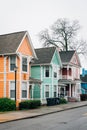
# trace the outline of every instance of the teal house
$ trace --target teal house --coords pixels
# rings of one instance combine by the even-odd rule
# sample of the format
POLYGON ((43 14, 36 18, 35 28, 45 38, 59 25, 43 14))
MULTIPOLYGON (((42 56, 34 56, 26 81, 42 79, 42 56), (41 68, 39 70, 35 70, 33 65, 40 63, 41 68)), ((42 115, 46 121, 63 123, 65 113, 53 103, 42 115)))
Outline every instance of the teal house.
POLYGON ((33 82, 33 86, 32 84, 30 84, 31 92, 31 97, 29 98, 34 99, 40 99, 42 103, 42 104, 46 104, 46 98, 53 97, 58 97, 58 85, 59 75, 60 69, 62 66, 62 65, 59 53, 57 48, 55 47, 49 47, 47 48, 43 48, 35 49, 36 54, 38 58, 37 60, 35 59, 33 63, 31 65, 31 82, 33 82), (34 82, 35 79, 35 84, 34 82))
POLYGON ((87 69, 86 71, 83 67, 82 72, 81 76, 80 74, 81 86, 81 93, 83 94, 87 94, 87 69))

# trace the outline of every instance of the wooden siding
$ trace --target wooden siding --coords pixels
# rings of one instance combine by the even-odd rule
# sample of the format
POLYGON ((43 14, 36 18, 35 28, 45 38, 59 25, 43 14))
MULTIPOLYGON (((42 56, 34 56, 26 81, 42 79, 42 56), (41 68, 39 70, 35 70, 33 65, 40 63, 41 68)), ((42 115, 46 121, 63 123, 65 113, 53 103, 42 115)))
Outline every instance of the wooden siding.
POLYGON ((32 56, 32 52, 30 44, 27 37, 24 38, 26 39, 24 39, 22 44, 20 46, 18 50, 18 52, 22 53, 23 55, 27 55, 32 56))
MULTIPOLYGON (((9 57, 11 56, 5 56, 7 57, 1 56, 0 59, 0 97, 5 97, 3 96, 10 97, 10 81, 15 81, 15 75, 14 71, 10 71, 10 59, 9 57), (6 66, 5 66, 4 65, 5 62, 6 64, 6 66), (6 70, 5 68, 3 67, 6 67, 6 70), (3 91, 7 90, 6 91, 6 92, 3 91), (4 94, 5 92, 6 94, 6 95, 4 94), (6 57, 6 62, 5 60, 6 57)), ((21 85, 22 81, 26 81, 27 83, 29 82, 30 68, 29 61, 28 64, 28 72, 22 72, 21 67, 22 69, 22 61, 19 59, 23 58, 19 55, 18 57, 16 54, 16 64, 18 68, 17 73, 17 106, 18 104, 22 99, 21 98, 21 85)), ((27 57, 28 59, 28 56, 32 56, 33 58, 33 54, 32 49, 28 40, 27 35, 23 40, 23 41, 19 47, 18 52, 20 52, 22 55, 27 57)), ((29 98, 29 95, 28 96, 29 98)))

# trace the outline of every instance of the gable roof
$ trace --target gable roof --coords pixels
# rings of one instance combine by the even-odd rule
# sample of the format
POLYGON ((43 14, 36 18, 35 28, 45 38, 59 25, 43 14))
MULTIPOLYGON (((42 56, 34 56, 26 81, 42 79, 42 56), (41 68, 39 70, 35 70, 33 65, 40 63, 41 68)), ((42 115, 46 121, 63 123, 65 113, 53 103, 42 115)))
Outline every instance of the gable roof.
POLYGON ((16 54, 18 49, 26 35, 27 35, 27 36, 29 40, 30 44, 33 54, 33 55, 36 59, 37 57, 34 50, 30 37, 27 31, 23 31, 19 32, 16 32, 8 34, 0 35, 0 55, 5 55, 16 54))
POLYGON ((62 63, 69 63, 71 59, 75 52, 74 50, 70 51, 63 51, 59 52, 62 63))
POLYGON ((36 54, 38 58, 38 60, 34 60, 34 63, 32 64, 47 64, 51 63, 52 58, 56 49, 56 47, 45 47, 47 48, 43 48, 35 49, 36 54))
POLYGON ((8 34, 0 35, 0 55, 10 54, 13 53, 11 54, 16 53, 16 51, 24 36, 26 32, 27 31, 23 31, 21 32, 17 32, 8 34))
POLYGON ((82 76, 84 75, 80 75, 81 82, 87 83, 87 75, 82 76))

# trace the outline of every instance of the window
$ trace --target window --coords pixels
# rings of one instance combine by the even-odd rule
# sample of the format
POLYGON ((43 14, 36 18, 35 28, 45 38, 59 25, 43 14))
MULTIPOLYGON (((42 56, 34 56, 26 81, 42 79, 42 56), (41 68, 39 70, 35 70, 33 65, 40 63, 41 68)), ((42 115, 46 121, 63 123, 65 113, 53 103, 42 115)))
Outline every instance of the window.
POLYGON ((12 81, 10 83, 10 98, 15 98, 15 83, 16 82, 12 81))
POLYGON ((27 98, 27 83, 26 82, 22 82, 22 98, 27 98))
POLYGON ((24 58, 23 56, 22 61, 22 71, 27 72, 27 58, 24 58))
POLYGON ((70 67, 69 69, 69 76, 73 75, 72 74, 72 71, 70 67))
POLYGON ((54 75, 53 74, 54 78, 57 78, 57 72, 58 70, 56 65, 53 65, 53 69, 54 75))
POLYGON ((10 71, 14 71, 14 68, 16 64, 16 56, 10 56, 10 71))
POLYGON ((57 72, 54 72, 54 78, 57 78, 57 72))
POLYGON ((67 68, 63 68, 62 71, 62 75, 67 75, 67 68))
POLYGON ((58 86, 54 85, 54 97, 58 96, 57 95, 57 87, 58 86))
POLYGON ((48 98, 49 96, 49 85, 46 85, 45 88, 45 97, 48 98))
POLYGON ((49 77, 49 66, 46 66, 45 69, 45 77, 49 77))

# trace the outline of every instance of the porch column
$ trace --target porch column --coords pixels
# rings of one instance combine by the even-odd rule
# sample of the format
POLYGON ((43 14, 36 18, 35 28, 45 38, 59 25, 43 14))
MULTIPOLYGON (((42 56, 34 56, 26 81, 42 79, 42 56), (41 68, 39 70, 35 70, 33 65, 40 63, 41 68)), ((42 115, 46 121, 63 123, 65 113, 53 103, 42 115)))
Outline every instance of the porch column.
POLYGON ((58 92, 59 94, 58 89, 58 85, 57 87, 57 95, 56 95, 58 98, 58 92))
POLYGON ((33 99, 33 94, 34 84, 32 84, 32 101, 33 99))
POLYGON ((71 84, 69 84, 69 95, 71 98, 71 84))
POLYGON ((40 98, 42 104, 42 86, 43 85, 39 84, 40 90, 40 98))
POLYGON ((60 87, 59 87, 58 91, 59 90, 58 92, 59 94, 59 98, 60 96, 60 87))
POLYGON ((64 86, 64 96, 65 98, 65 93, 66 89, 64 86))

